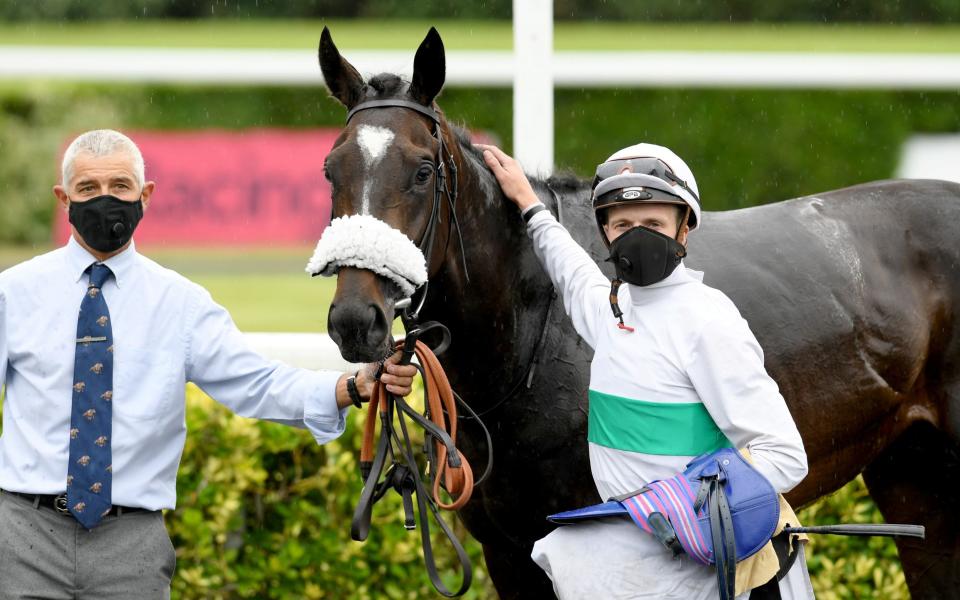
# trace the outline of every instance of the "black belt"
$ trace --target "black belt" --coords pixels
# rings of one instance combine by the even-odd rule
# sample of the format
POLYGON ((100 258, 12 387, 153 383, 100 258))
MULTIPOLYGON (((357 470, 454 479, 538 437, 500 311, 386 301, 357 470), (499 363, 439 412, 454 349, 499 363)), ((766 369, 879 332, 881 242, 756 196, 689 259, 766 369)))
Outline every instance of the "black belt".
MULTIPOLYGON (((36 506, 47 508, 52 510, 59 514, 66 516, 72 516, 67 505, 66 494, 53 495, 39 494, 33 494, 9 491, 0 489, 0 492, 25 499, 36 506)), ((121 516, 125 514, 129 514, 141 512, 152 512, 147 509, 136 507, 129 507, 113 505, 110 510, 105 516, 121 516)))

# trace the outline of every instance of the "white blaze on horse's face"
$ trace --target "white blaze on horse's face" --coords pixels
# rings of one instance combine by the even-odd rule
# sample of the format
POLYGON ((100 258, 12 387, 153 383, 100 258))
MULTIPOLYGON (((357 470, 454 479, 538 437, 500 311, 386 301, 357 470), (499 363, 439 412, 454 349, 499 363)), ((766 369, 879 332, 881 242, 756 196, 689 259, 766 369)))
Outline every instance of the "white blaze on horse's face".
POLYGON ((395 137, 394 131, 384 127, 369 125, 360 125, 357 134, 357 141, 363 155, 365 171, 362 200, 361 214, 369 214, 369 204, 370 174, 373 169, 386 153, 387 149, 395 137))

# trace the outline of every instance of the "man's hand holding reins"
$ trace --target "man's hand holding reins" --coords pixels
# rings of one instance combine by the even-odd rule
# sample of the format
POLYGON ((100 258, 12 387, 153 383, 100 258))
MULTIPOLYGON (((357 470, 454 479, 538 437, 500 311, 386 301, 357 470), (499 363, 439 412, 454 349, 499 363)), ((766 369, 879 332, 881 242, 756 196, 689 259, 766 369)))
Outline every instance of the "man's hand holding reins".
MULTIPOLYGON (((386 390, 397 396, 406 396, 411 392, 413 379, 418 373, 416 365, 398 365, 401 356, 401 352, 397 352, 384 361, 382 370, 379 363, 369 363, 364 365, 356 372, 354 384, 362 402, 368 401, 372 395, 377 379, 377 374, 380 370, 379 380, 386 386, 386 390)), ((337 383, 336 392, 337 404, 341 409, 351 405, 353 401, 348 389, 349 374, 344 374, 337 383)))
POLYGON ((521 211, 540 202, 519 163, 496 146, 476 143, 476 147, 482 150, 485 163, 496 178, 503 192, 521 211))

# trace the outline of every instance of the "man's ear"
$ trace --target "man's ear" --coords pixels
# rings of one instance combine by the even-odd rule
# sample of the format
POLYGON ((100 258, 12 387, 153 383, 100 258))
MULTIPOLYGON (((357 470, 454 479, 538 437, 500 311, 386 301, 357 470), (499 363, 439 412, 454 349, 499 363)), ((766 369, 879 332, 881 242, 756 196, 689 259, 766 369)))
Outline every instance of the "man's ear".
POLYGON ((686 247, 687 243, 687 237, 690 230, 690 226, 685 223, 677 237, 677 242, 686 247))
POLYGON ((149 181, 145 183, 142 189, 141 196, 141 200, 144 211, 146 211, 150 201, 152 194, 155 189, 155 182, 149 181))
POLYGON ((65 211, 69 208, 69 200, 68 195, 65 189, 62 185, 58 184, 53 186, 53 192, 55 196, 65 211))
POLYGON ((356 69, 345 59, 340 54, 332 39, 329 29, 325 26, 321 34, 318 51, 319 62, 326 85, 332 96, 341 102, 346 108, 350 109, 359 102, 365 84, 362 77, 356 69))

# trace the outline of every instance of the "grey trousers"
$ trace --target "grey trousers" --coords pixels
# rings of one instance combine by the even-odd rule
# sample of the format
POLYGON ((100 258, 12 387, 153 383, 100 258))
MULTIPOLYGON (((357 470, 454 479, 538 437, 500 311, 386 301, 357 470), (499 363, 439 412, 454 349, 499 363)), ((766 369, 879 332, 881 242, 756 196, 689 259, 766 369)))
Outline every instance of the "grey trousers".
POLYGON ((94 530, 88 531, 72 518, 57 513, 50 508, 36 507, 29 500, 0 492, 0 600, 92 600, 169 599, 171 581, 175 567, 175 553, 160 512, 139 512, 118 516, 107 516, 94 530))

